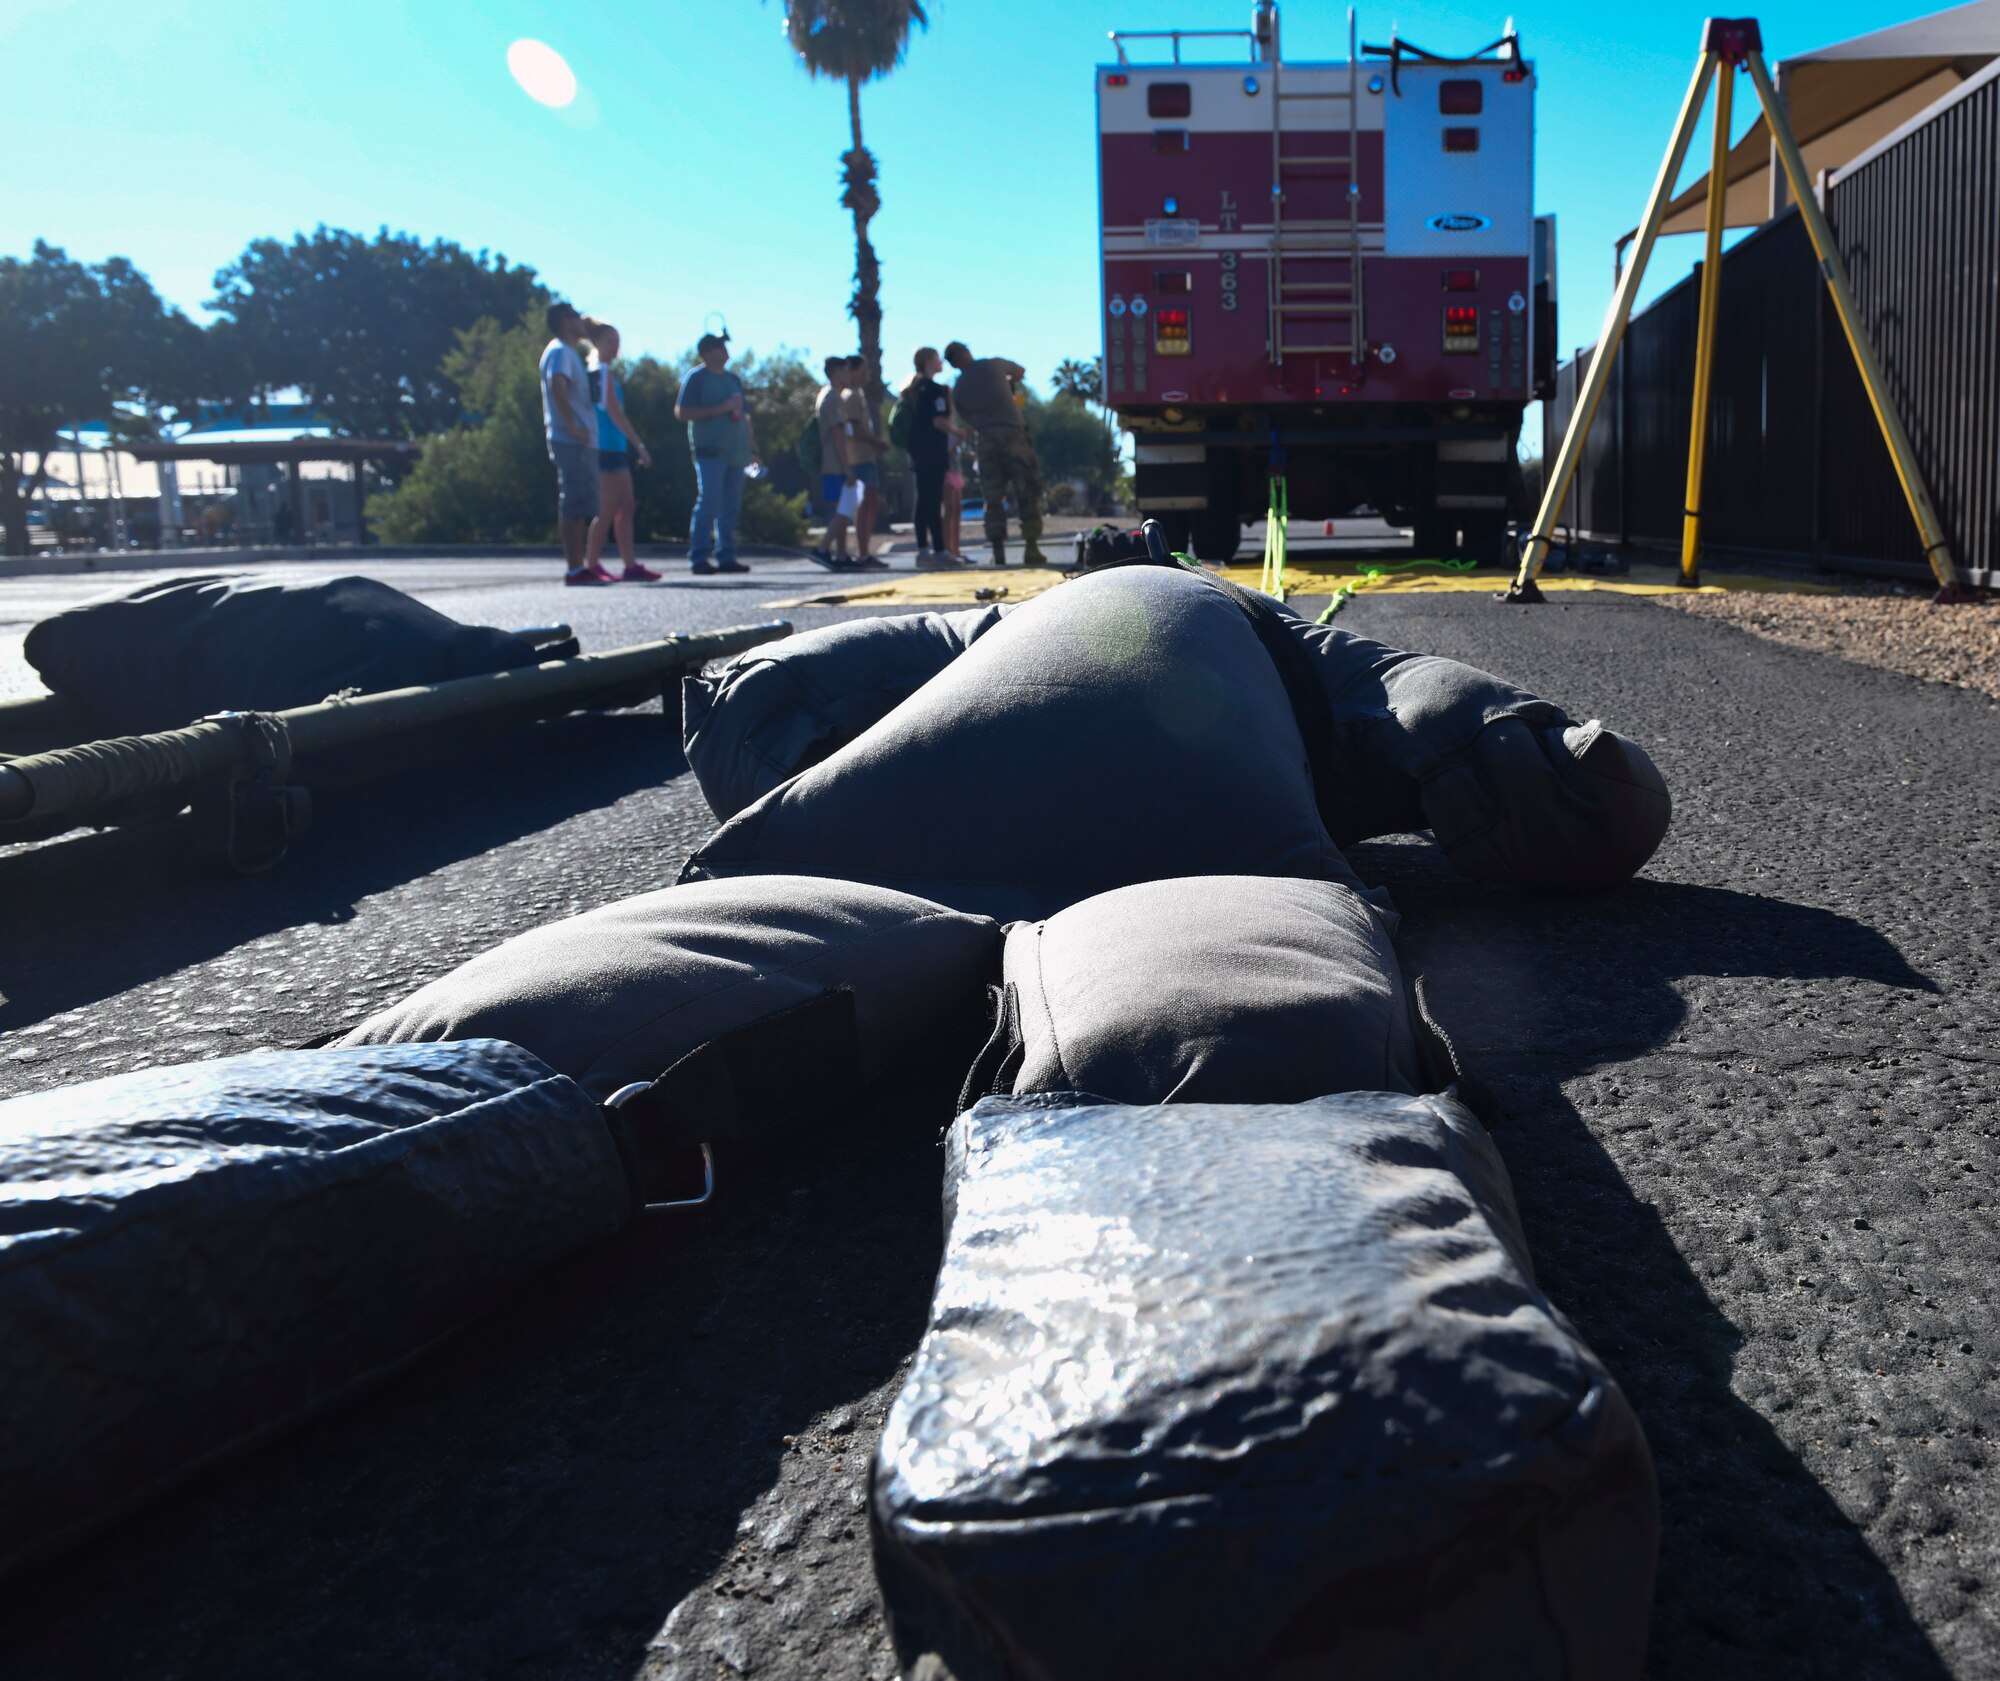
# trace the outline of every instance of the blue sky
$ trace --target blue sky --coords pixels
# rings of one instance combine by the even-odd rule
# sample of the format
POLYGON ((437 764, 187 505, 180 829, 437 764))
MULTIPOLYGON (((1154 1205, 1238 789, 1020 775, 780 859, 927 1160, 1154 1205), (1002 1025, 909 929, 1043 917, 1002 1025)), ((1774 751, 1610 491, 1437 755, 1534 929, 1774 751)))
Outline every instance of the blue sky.
MULTIPOLYGON (((382 225, 504 252, 624 331, 627 349, 682 350, 720 310, 740 346, 845 349, 853 244, 836 183, 847 118, 841 87, 807 79, 784 44, 777 0, 598 0, 390 3, 386 0, 0 0, 0 124, 10 164, 0 175, 0 251, 24 254, 39 235, 86 259, 130 256, 170 300, 199 315, 214 273, 252 238, 326 223, 371 231, 382 225), (509 77, 506 48, 520 36, 546 40, 573 66, 583 92, 568 112, 538 106, 509 77)), ((881 162, 884 211, 876 221, 892 367, 916 344, 954 337, 1021 360, 1040 383, 1060 358, 1097 351, 1091 77, 1110 28, 1240 27, 1247 0, 937 0, 902 69, 863 93, 865 135, 881 162)), ((1559 215, 1564 347, 1594 339, 1610 291, 1612 239, 1635 221, 1700 44, 1701 7, 1512 0, 1539 82, 1537 206, 1559 215)), ((1890 0, 1784 0, 1761 13, 1769 57, 1820 46, 1937 9, 1890 0)), ((1501 33, 1501 9, 1403 0, 1361 10, 1363 38, 1385 39, 1392 27, 1433 50, 1470 50, 1501 33)), ((1295 2, 1285 10, 1287 57, 1345 57, 1344 9, 1295 2)), ((1696 236, 1664 243, 1647 291, 1685 275, 1700 246, 1696 236)), ((1737 98, 1739 132, 1755 110, 1747 82, 1737 98)))

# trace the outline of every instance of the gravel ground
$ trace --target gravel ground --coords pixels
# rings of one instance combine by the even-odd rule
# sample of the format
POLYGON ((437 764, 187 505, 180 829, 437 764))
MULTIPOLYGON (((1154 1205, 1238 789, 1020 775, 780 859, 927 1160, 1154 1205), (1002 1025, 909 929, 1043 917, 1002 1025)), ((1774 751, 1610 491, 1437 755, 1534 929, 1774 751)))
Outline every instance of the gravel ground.
MULTIPOLYGON (((1500 1142, 1545 1285, 1624 1382, 1650 1435, 1663 1493, 1663 1541, 1651 1669, 1657 1677, 1986 1676, 2000 1671, 2000 1506, 1991 1464, 2000 1340, 1996 1049, 2000 710, 1981 696, 1740 636, 1706 618, 1599 595, 1518 611, 1465 595, 1359 597, 1341 618, 1353 631, 1482 663, 1646 741, 1677 793, 1676 824, 1643 881, 1603 897, 1551 899, 1458 881, 1415 836, 1356 848, 1356 866, 1399 900, 1405 962, 1433 980, 1440 1014, 1506 1106, 1500 1142)), ((212 1474, 65 1560, 0 1588, 0 1650, 20 1678, 889 1676, 892 1666, 872 1587, 862 1509, 866 1459, 921 1329, 940 1236, 938 1131, 969 1046, 949 1042, 792 1160, 741 1165, 710 1212, 655 1224, 570 1261, 357 1404, 212 1474)), ((271 875, 223 882, 191 868, 176 829, 78 836, 0 855, 0 1093, 149 1063, 302 1039, 349 1021, 519 928, 669 881, 711 822, 660 719, 642 713, 548 725, 505 751, 324 801, 314 830, 271 875)), ((446 610, 500 624, 576 617, 589 645, 755 617, 758 600, 801 591, 781 567, 751 580, 582 595, 497 563, 490 576, 422 583, 446 610)))
POLYGON ((1929 591, 1898 593, 1885 589, 1859 589, 1828 595, 1751 592, 1669 595, 1654 598, 1671 608, 1726 623, 1777 642, 1932 681, 1958 685, 2000 698, 2000 597, 1947 607, 1933 606, 1929 591))

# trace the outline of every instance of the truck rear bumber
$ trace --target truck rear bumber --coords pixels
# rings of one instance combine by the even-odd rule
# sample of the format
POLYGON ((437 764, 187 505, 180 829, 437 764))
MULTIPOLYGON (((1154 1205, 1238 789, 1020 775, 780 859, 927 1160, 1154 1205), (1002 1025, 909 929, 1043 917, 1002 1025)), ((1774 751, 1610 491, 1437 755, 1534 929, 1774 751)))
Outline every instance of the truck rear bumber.
POLYGON ((1510 469, 1520 414, 1553 370, 1552 229, 1538 228, 1533 208, 1534 72, 1511 37, 1471 59, 1441 60, 1398 43, 1339 62, 1283 62, 1274 8, 1260 8, 1253 31, 1211 33, 1245 55, 1232 62, 1183 63, 1183 35, 1117 36, 1119 60, 1096 69, 1105 398, 1145 443, 1163 429, 1262 440, 1261 463, 1201 460, 1212 485, 1195 484, 1193 443, 1157 438, 1139 466, 1180 467, 1178 474, 1141 473, 1141 506, 1191 511, 1250 501, 1255 476, 1279 449, 1291 464, 1295 510, 1338 512, 1365 500, 1412 523, 1441 496, 1473 496, 1479 518, 1492 525, 1507 511, 1496 472, 1471 493, 1440 486, 1439 453, 1510 469))

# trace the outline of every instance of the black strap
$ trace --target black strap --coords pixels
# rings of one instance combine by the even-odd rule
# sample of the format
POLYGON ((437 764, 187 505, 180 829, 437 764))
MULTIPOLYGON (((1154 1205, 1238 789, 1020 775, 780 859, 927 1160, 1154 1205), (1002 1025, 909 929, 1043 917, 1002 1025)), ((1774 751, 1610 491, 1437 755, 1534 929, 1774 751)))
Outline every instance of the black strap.
POLYGON ((691 1147, 730 1141, 758 1146, 782 1143, 859 1095, 861 1085, 858 1038, 852 989, 836 987, 776 1014, 719 1035, 682 1057, 642 1091, 605 1113, 638 1205, 661 1200, 660 1187, 683 1182, 691 1147))
POLYGON ((1418 976, 1411 982, 1413 1030, 1428 1085, 1436 1092, 1454 1089, 1465 1105, 1490 1132, 1501 1119, 1501 1109, 1491 1089, 1467 1072, 1454 1042, 1433 1013, 1425 977, 1418 976))
POLYGON ((1017 986, 1010 982, 1003 986, 989 984, 987 992, 995 1020, 991 1034, 969 1068, 957 1102, 957 1113, 962 1113, 976 1105, 985 1096, 1010 1094, 1026 1050, 1021 1027, 1017 986))

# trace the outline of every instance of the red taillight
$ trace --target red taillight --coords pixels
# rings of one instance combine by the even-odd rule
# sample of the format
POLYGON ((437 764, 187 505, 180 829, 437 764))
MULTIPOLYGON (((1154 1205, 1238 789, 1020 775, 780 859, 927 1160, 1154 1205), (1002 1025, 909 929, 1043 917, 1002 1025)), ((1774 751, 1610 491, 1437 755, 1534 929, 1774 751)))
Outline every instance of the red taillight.
POLYGON ((1455 305, 1445 307, 1444 316, 1448 330, 1476 330, 1478 318, 1478 306, 1468 305, 1455 305))
POLYGON ((1164 356, 1185 356, 1191 354, 1190 312, 1184 308, 1163 308, 1155 311, 1155 353, 1164 356))
POLYGON ((1446 153, 1473 153, 1479 151, 1479 129, 1469 126, 1446 127, 1443 133, 1443 146, 1446 153))
POLYGON ((1123 87, 1129 85, 1129 76, 1124 73, 1115 72, 1107 74, 1105 81, 1106 86, 1113 87, 1123 87))
POLYGON ((1524 65, 1516 65, 1503 71, 1502 80, 1508 84, 1518 84, 1525 81, 1529 75, 1528 67, 1524 65))
POLYGON ((1483 108, 1483 85, 1479 80, 1467 78, 1444 79, 1439 85, 1439 111, 1446 115, 1479 115, 1483 108))
POLYGON ((1442 289, 1448 292, 1469 292, 1478 290, 1479 271, 1475 268, 1448 268, 1442 272, 1442 289))
POLYGON ((1184 309, 1163 309, 1158 312, 1158 321, 1161 328, 1175 327, 1186 328, 1189 320, 1189 312, 1184 309))

